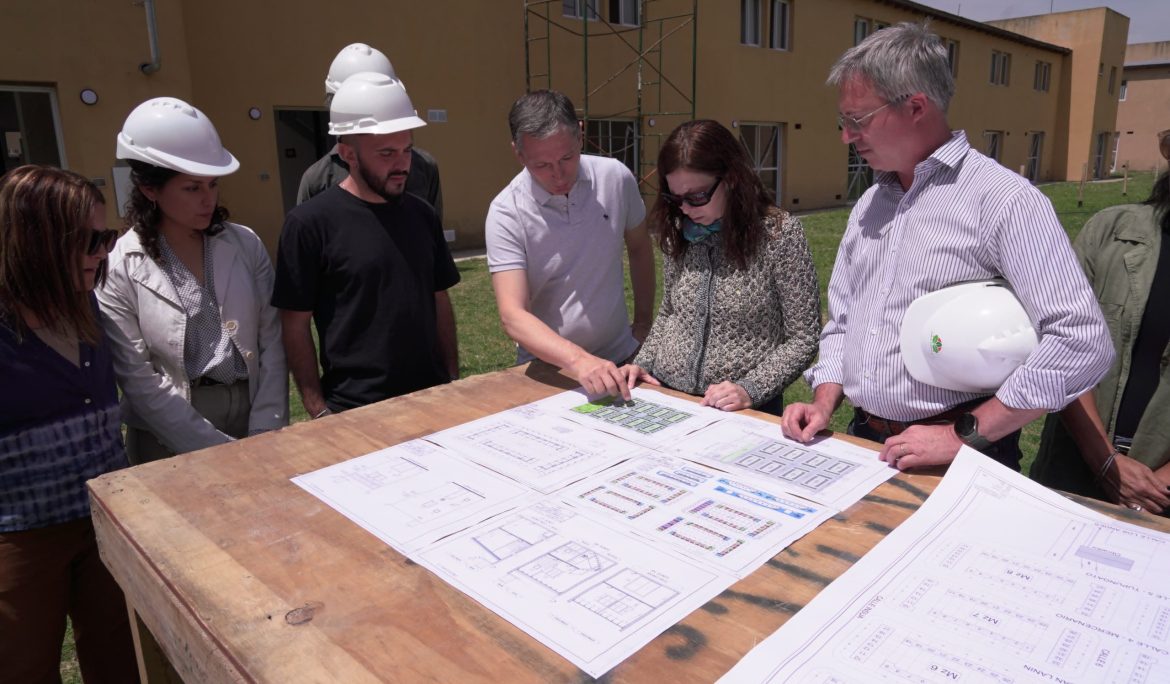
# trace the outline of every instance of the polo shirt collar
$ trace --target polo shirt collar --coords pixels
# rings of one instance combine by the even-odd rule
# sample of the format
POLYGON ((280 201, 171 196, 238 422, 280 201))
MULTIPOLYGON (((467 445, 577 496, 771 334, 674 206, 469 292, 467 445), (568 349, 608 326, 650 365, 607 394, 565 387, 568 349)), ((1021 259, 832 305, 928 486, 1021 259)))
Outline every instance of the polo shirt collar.
MULTIPOLYGON (((579 188, 591 188, 593 184, 593 177, 592 168, 584 162, 586 155, 582 154, 579 162, 577 178, 570 191, 570 196, 577 192, 579 188)), ((545 190, 537 180, 525 169, 525 172, 528 176, 530 193, 537 204, 544 207, 554 196, 545 190)))

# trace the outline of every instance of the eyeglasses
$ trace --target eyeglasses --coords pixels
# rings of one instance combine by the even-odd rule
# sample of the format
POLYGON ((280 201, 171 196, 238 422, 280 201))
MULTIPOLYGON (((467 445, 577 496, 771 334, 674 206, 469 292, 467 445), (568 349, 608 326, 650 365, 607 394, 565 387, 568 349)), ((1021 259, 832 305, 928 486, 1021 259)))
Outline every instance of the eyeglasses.
POLYGON ((100 249, 104 249, 107 253, 112 249, 118 238, 118 231, 113 229, 99 230, 93 230, 89 231, 89 240, 86 249, 86 254, 90 256, 96 255, 100 249))
POLYGON ((860 117, 855 117, 839 114, 837 118, 838 126, 843 129, 846 129, 852 132, 859 132, 865 128, 872 117, 886 108, 899 103, 911 97, 910 93, 895 98, 874 110, 860 117))
POLYGON ((715 182, 708 191, 690 193, 683 195, 677 195, 666 192, 660 192, 662 199, 671 204, 680 205, 684 202, 691 207, 699 207, 708 204, 712 199, 713 195, 721 183, 722 177, 716 177, 715 182))

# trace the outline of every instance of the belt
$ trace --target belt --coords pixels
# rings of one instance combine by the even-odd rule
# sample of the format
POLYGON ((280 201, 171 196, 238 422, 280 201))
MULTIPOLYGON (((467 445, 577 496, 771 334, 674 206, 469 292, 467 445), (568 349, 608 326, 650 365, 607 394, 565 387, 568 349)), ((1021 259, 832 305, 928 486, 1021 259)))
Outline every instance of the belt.
POLYGON ((920 419, 908 421, 899 421, 883 418, 870 413, 860 408, 855 408, 854 421, 856 425, 866 425, 875 432, 882 435, 883 439, 900 434, 912 425, 950 422, 982 403, 986 398, 981 398, 958 405, 936 415, 920 419))
POLYGON ((202 376, 191 381, 191 386, 196 387, 203 387, 224 385, 224 383, 207 376, 202 376))
POLYGON ((1115 435, 1113 441, 1113 446, 1117 452, 1123 455, 1128 455, 1132 447, 1133 439, 1130 437, 1119 436, 1115 435))

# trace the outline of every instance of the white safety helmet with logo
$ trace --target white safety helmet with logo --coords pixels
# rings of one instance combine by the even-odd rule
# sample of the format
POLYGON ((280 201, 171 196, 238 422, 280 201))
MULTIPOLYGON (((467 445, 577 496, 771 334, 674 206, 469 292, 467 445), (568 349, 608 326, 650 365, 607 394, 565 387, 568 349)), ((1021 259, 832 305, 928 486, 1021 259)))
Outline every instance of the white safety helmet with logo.
POLYGON ((352 76, 343 83, 330 104, 329 134, 337 136, 360 134, 390 134, 425 126, 426 122, 419 118, 401 82, 383 74, 364 72, 352 76))
POLYGON ((942 388, 969 393, 994 393, 1039 343, 1037 334, 1025 310, 1005 280, 994 279, 957 284, 919 297, 907 309, 901 328, 901 351, 907 371, 919 382, 942 388))
POLYGON ((181 100, 171 97, 159 97, 142 102, 130 113, 117 137, 115 158, 140 161, 194 176, 217 177, 231 174, 239 168, 239 162, 222 144, 214 126, 200 110, 181 100))
POLYGON ((331 64, 325 83, 326 94, 335 94, 346 80, 354 74, 365 72, 379 73, 391 78, 397 78, 391 62, 384 53, 364 43, 354 43, 348 45, 339 52, 331 64))

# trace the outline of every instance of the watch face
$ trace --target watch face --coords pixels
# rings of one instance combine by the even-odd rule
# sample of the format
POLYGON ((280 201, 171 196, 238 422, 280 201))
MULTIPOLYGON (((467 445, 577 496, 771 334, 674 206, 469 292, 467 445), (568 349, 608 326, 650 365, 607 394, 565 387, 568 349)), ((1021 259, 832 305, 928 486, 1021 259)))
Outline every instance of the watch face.
POLYGON ((975 433, 977 429, 977 420, 973 414, 969 413, 964 413, 955 421, 955 432, 962 437, 966 437, 975 433))

